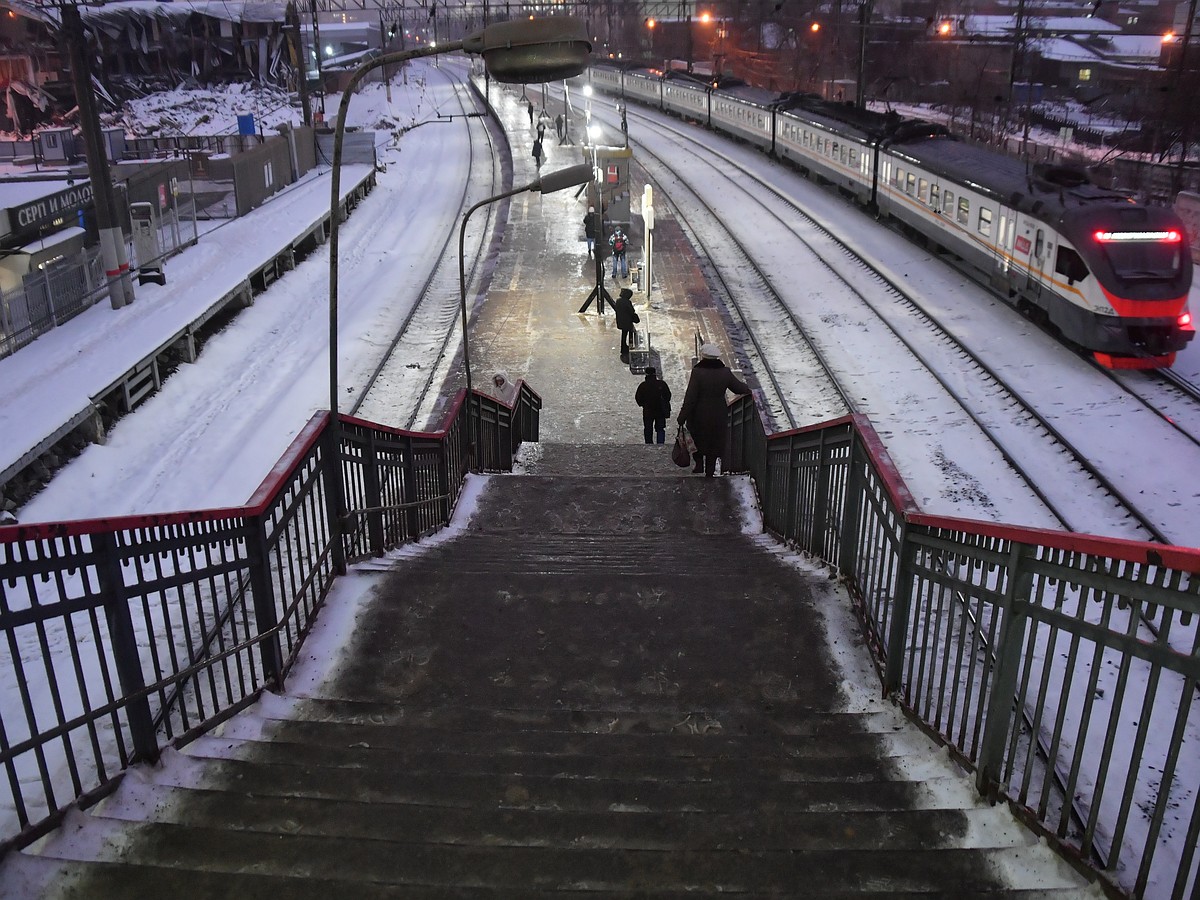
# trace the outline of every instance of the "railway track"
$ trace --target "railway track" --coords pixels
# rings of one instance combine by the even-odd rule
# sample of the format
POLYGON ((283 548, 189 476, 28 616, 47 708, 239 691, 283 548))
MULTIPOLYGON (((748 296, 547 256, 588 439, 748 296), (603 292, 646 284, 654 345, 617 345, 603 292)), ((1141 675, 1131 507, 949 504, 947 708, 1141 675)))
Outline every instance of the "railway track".
MULTIPOLYGON (((460 305, 457 228, 451 228, 427 277, 420 286, 417 299, 386 352, 351 404, 352 414, 406 429, 425 427, 439 419, 447 393, 441 387, 457 368, 455 363, 460 357, 460 305)), ((496 143, 503 140, 503 131, 482 112, 482 103, 470 92, 466 71, 444 65, 441 70, 460 83, 458 115, 470 118, 470 178, 463 183, 458 207, 465 210, 472 202, 498 193, 503 174, 496 161, 503 155, 496 151, 496 143)), ((489 205, 470 223, 464 247, 467 269, 468 298, 473 295, 471 290, 501 210, 489 205)))
MULTIPOLYGON (((770 321, 770 312, 750 310, 766 301, 796 329, 810 332, 808 343, 833 382, 842 381, 822 355, 822 338, 812 335, 813 318, 802 316, 771 286, 777 279, 755 260, 755 254, 715 215, 701 185, 722 184, 719 193, 739 189, 743 176, 754 178, 754 190, 742 190, 736 203, 755 208, 755 247, 770 243, 778 254, 778 243, 764 233, 788 235, 805 261, 842 285, 838 300, 850 298, 888 331, 988 439, 1011 468, 1052 513, 1058 525, 1071 531, 1097 531, 1097 503, 1080 512, 1079 497, 1104 494, 1104 531, 1132 539, 1173 542, 1151 515, 1090 459, 1088 449, 1077 444, 1014 385, 954 336, 953 330, 903 288, 809 216, 793 200, 757 178, 729 156, 710 149, 701 150, 685 137, 679 147, 689 162, 687 180, 639 143, 638 155, 653 178, 660 183, 659 196, 670 197, 684 220, 706 223, 690 230, 718 272, 756 272, 754 290, 737 292, 727 287, 740 276, 720 276, 728 296, 750 335, 755 332, 755 320, 770 321)), ((750 340, 754 351, 774 373, 780 355, 777 349, 767 351, 757 339, 750 340)), ((680 132, 654 119, 654 136, 676 141, 680 132)), ((877 411, 849 401, 846 406, 875 417, 877 411)), ((840 304, 839 315, 846 319, 848 310, 840 304)), ((843 396, 856 392, 838 387, 843 396)))

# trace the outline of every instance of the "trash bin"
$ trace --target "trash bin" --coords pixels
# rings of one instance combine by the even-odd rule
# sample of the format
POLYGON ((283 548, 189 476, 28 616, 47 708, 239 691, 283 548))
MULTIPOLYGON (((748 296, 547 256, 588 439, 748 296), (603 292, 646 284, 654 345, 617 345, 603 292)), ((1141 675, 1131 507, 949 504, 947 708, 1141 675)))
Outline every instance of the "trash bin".
POLYGON ((159 242, 157 218, 153 204, 146 202, 130 203, 130 212, 134 250, 138 265, 137 276, 139 285, 149 281, 162 285, 166 282, 162 259, 162 252, 159 242))

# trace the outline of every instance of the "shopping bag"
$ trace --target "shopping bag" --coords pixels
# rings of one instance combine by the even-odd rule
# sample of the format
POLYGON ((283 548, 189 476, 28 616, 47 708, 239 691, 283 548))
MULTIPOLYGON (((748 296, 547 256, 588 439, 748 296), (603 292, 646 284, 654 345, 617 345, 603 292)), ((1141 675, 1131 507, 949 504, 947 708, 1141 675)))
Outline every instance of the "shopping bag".
POLYGON ((671 453, 672 460, 678 467, 687 467, 691 465, 692 461, 692 450, 689 450, 689 443, 694 450, 694 443, 685 428, 680 427, 677 434, 671 453))

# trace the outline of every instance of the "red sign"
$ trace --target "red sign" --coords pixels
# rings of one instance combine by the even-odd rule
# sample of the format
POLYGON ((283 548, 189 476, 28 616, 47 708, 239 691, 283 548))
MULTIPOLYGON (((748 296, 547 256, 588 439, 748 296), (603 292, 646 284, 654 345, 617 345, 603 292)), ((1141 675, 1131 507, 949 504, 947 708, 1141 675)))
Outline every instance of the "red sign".
POLYGON ((1015 246, 1018 253, 1023 254, 1029 254, 1031 247, 1031 243, 1028 238, 1021 236, 1016 239, 1015 246))
POLYGON ((612 164, 607 167, 607 183, 614 184, 618 182, 618 167, 616 164, 612 164))

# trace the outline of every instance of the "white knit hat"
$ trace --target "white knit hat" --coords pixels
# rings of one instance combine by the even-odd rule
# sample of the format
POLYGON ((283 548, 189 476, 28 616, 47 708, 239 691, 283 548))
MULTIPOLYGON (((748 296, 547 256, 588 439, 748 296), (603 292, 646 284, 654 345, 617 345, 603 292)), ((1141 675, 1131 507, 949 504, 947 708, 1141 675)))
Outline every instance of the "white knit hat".
POLYGON ((705 343, 700 348, 700 357, 706 359, 720 359, 720 351, 716 344, 710 343, 705 343))

